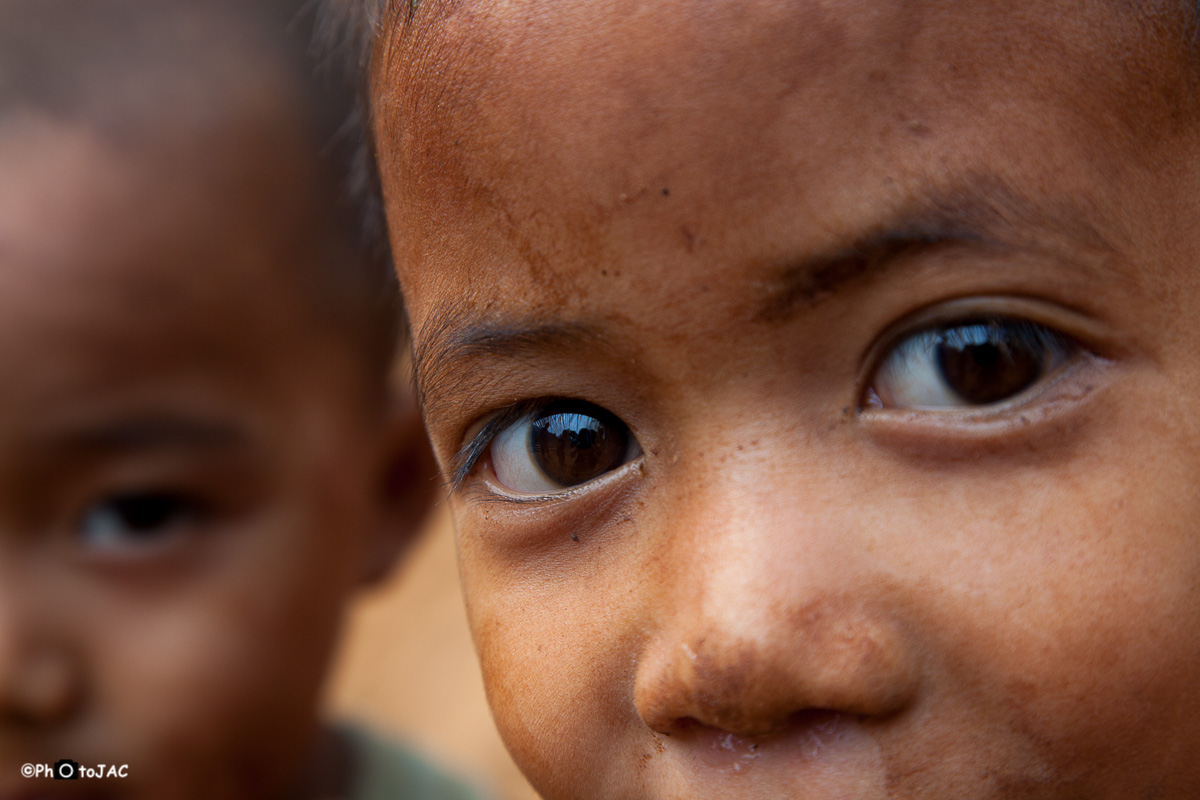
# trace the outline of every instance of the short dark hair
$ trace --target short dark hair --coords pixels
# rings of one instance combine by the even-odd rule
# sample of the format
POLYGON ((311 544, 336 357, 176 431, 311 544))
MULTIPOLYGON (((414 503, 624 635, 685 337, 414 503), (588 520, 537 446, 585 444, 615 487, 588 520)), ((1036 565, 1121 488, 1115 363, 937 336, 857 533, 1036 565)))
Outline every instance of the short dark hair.
POLYGON ((34 111, 64 122, 86 124, 116 146, 139 148, 161 132, 154 122, 168 116, 200 113, 178 86, 225 79, 217 67, 227 55, 277 70, 297 100, 298 121, 308 125, 315 160, 320 160, 324 208, 320 222, 341 245, 318 266, 316 301, 361 347, 378 386, 385 386, 404 327, 399 292, 386 238, 376 172, 368 143, 358 93, 359 67, 349 61, 311 58, 318 29, 328 34, 328 25, 307 1, 295 0, 9 0, 0 0, 0 121, 12 113, 34 111))

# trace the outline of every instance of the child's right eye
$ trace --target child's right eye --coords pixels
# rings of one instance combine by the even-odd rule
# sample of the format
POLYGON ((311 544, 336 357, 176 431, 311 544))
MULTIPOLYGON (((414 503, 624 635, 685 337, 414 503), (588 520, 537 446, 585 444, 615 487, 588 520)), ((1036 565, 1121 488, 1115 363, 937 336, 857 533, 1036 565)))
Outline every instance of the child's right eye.
POLYGON ((554 400, 540 409, 524 415, 497 432, 489 448, 492 467, 499 483, 513 492, 525 494, 540 494, 559 491, 588 482, 641 456, 640 446, 626 425, 613 414, 593 404, 578 400, 554 400))
POLYGON ((100 550, 125 550, 154 546, 186 525, 196 522, 202 515, 200 503, 184 494, 167 491, 148 490, 116 494, 107 497, 84 510, 77 527, 78 536, 88 548, 100 550))

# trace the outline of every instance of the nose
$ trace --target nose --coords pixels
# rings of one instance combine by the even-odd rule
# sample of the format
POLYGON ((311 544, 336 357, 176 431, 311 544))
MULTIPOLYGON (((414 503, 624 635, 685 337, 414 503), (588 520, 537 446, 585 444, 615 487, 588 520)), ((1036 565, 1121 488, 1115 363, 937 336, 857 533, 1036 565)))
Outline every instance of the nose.
POLYGON ((7 728, 51 725, 61 721, 72 713, 80 696, 80 685, 75 663, 66 649, 53 644, 43 621, 39 621, 37 600, 21 590, 10 570, 0 570, 0 578, 4 579, 0 589, 0 732, 7 728))
POLYGON ((710 483, 699 503, 691 496, 670 514, 672 530, 660 539, 668 551, 656 560, 673 566, 650 590, 655 617, 637 667, 633 699, 639 716, 650 729, 668 734, 698 723, 742 736, 765 736, 814 717, 813 712, 832 712, 879 718, 897 714, 913 701, 919 681, 918 648, 910 637, 899 589, 873 562, 863 538, 854 533, 852 513, 822 511, 819 504, 796 503, 795 483, 783 494, 768 486, 756 493, 743 484, 718 491, 710 483))

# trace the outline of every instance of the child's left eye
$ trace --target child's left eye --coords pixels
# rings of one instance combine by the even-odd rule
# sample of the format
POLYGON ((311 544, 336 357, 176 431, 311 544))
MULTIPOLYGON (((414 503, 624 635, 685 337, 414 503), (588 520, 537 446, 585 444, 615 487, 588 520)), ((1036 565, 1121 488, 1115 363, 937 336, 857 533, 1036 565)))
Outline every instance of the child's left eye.
POLYGON ((85 509, 77 525, 78 536, 88 548, 106 550, 129 549, 154 545, 184 526, 200 519, 202 511, 199 502, 180 493, 150 490, 111 495, 85 509))
POLYGON ((970 408, 1000 403, 1020 395, 1065 364, 1079 349, 1071 339, 1045 326, 1019 319, 999 317, 979 317, 923 330, 906 337, 885 354, 868 388, 864 402, 865 407, 933 410, 970 408))
POLYGON ((490 445, 491 464, 497 479, 505 487, 515 492, 530 494, 555 492, 588 482, 629 462, 641 454, 640 447, 627 426, 613 414, 593 404, 577 400, 558 400, 536 412, 525 415, 498 432, 490 445))

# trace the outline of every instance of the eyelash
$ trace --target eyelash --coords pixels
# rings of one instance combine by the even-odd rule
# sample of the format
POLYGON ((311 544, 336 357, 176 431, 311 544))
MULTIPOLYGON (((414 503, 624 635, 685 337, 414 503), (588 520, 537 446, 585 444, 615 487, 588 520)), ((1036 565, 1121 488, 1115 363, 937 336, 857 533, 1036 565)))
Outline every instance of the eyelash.
POLYGON ((172 551, 213 521, 215 510, 209 495, 195 487, 149 484, 135 488, 114 490, 101 493, 79 511, 71 526, 71 538, 81 550, 94 556, 125 561, 138 560, 172 551))
MULTIPOLYGON (((1052 326, 1030 320, 1017 313, 1001 313, 975 312, 909 328, 901 333, 887 338, 888 344, 873 361, 865 391, 876 378, 887 357, 905 349, 917 349, 921 338, 931 339, 940 332, 953 330, 973 320, 1000 321, 1029 336, 1044 347, 1060 350, 1064 360, 1085 351, 1084 347, 1052 326)), ((555 396, 535 398, 517 402, 502 409, 486 422, 453 456, 449 487, 451 493, 458 492, 464 485, 497 436, 510 426, 524 419, 540 416, 565 398, 555 396)), ((859 411, 865 410, 864 400, 860 398, 859 411)))
MULTIPOLYGON (((858 408, 862 411, 866 408, 909 408, 942 414, 951 408, 970 409, 997 405, 1022 395, 1080 355, 1085 349, 1071 337, 1050 326, 1028 320, 1020 316, 1004 314, 974 314, 925 325, 890 338, 875 360, 858 408), (1028 383, 993 401, 977 400, 961 395, 956 398, 960 403, 921 405, 888 404, 883 402, 884 392, 876 393, 889 365, 896 374, 889 376, 902 382, 920 370, 922 360, 938 359, 944 343, 962 352, 970 348, 999 347, 1016 363, 1015 354, 1041 355, 1044 359, 1028 383)), ((928 377, 942 380, 942 387, 924 387, 936 394, 942 390, 956 391, 946 381, 945 366, 939 362, 932 367, 936 373, 928 377)))
POLYGON ((451 474, 450 489, 451 493, 459 491, 497 435, 511 425, 526 417, 539 415, 562 398, 542 397, 518 402, 503 409, 489 420, 470 440, 463 445, 453 458, 453 470, 451 474))

